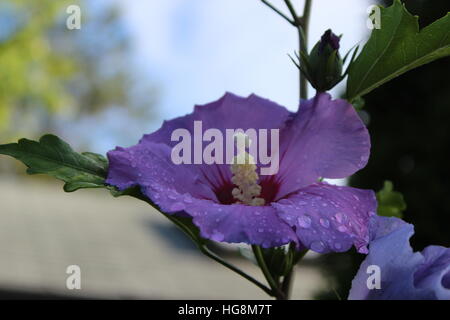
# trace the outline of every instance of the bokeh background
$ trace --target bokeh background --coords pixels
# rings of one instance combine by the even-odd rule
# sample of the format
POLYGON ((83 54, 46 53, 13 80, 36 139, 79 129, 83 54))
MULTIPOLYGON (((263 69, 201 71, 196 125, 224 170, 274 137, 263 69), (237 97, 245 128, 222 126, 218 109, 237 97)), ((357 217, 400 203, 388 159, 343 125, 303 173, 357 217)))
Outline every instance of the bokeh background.
MULTIPOLYGON (((298 49, 295 30, 257 0, 179 0, 157 1, 124 0, 64 1, 3 0, 0 4, 0 143, 11 142, 20 137, 37 138, 45 132, 55 133, 67 141, 77 150, 104 153, 118 145, 127 146, 136 143, 141 136, 158 128, 162 121, 191 112, 193 105, 215 100, 227 91, 246 96, 254 92, 295 110, 298 104, 298 71, 287 56, 298 49), (70 30, 66 28, 67 6, 80 5, 82 15, 81 30, 70 30)), ((198 254, 188 239, 151 208, 132 199, 113 199, 104 192, 87 190, 65 195, 58 183, 42 177, 23 175, 24 167, 6 157, 0 156, 0 297, 160 298, 265 298, 264 294, 227 270, 198 254), (66 290, 66 267, 73 264, 80 265, 82 272, 82 290, 66 290)), ((404 218, 417 226, 413 244, 418 251, 428 244, 450 245, 448 230, 450 170, 448 166, 450 86, 445 74, 450 68, 450 59, 444 59, 407 74, 368 95, 363 113, 372 136, 373 150, 369 165, 348 182, 354 186, 379 190, 386 179, 392 180, 396 188, 404 194, 408 207, 404 218)), ((317 298, 339 299, 347 297, 349 282, 355 273, 362 256, 352 252, 345 254, 320 256, 311 253, 298 267, 293 295, 296 299, 317 298)), ((327 28, 342 35, 342 53, 366 40, 370 32, 366 26, 367 8, 376 1, 354 0, 339 1, 326 0, 313 2, 310 48, 327 28)), ((407 0, 407 6, 425 25, 450 11, 449 0, 434 0, 432 7, 423 0, 407 0)), ((237 246, 217 246, 216 250, 247 271, 258 274, 257 268, 240 254, 237 246)), ((342 85, 332 90, 335 96, 342 94, 342 85)), ((273 4, 283 8, 283 0, 274 0, 273 4)), ((296 0, 295 4, 300 11, 304 1, 296 0)))

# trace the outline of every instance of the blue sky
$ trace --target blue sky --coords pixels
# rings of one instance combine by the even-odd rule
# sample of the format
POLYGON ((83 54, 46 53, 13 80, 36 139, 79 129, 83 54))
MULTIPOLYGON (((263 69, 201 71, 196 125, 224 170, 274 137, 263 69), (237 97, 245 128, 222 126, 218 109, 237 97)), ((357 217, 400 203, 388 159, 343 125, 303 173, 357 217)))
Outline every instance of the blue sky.
MULTIPOLYGON (((193 105, 206 103, 217 99, 227 91, 246 96, 255 93, 275 101, 293 110, 297 107, 298 97, 298 71, 286 54, 297 51, 297 37, 295 29, 257 0, 168 0, 164 1, 118 0, 123 8, 126 21, 135 37, 138 64, 147 71, 162 89, 161 99, 158 108, 159 115, 155 122, 149 125, 149 130, 158 128, 161 120, 178 116, 191 112, 193 105)), ((345 52, 357 43, 363 43, 368 33, 365 23, 367 15, 366 11, 371 2, 363 0, 316 0, 313 4, 310 41, 310 48, 327 28, 332 28, 335 33, 345 35, 342 39, 342 52, 345 52)), ((284 10, 284 2, 280 0, 274 0, 271 2, 284 10)), ((303 6, 303 0, 293 1, 299 11, 303 6)))
MULTIPOLYGON (((127 146, 137 143, 142 135, 158 129, 164 120, 184 115, 191 112, 195 104, 203 104, 219 99, 226 91, 245 96, 254 93, 283 105, 294 112, 298 106, 298 70, 288 56, 298 49, 296 29, 257 0, 114 0, 122 7, 123 19, 131 35, 135 58, 134 64, 155 83, 160 92, 154 118, 148 122, 131 120, 125 108, 111 109, 97 117, 91 117, 79 125, 81 132, 89 131, 94 137, 93 146, 99 153, 113 149, 116 145, 127 146), (100 120, 103 126, 97 126, 100 120)), ((366 25, 367 9, 372 2, 368 0, 313 0, 309 48, 313 46, 320 38, 324 31, 330 28, 337 34, 343 34, 340 52, 345 53, 357 43, 364 43, 369 33, 366 25)), ((284 10, 284 0, 272 0, 273 4, 284 10)), ((303 0, 293 0, 299 11, 303 8, 303 0)), ((342 91, 342 85, 331 92, 336 96, 342 91)), ((154 99, 149 96, 149 108, 154 99)))

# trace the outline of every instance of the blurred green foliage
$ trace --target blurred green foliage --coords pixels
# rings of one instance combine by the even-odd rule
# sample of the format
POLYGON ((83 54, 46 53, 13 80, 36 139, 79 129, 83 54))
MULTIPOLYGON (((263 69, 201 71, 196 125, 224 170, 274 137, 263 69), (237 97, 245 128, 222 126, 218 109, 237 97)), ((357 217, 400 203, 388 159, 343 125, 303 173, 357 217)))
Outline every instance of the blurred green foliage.
POLYGON ((402 218, 403 214, 407 207, 406 203, 405 203, 403 195, 399 192, 394 191, 393 183, 390 181, 385 181, 383 189, 377 192, 376 196, 378 204, 378 209, 377 211, 379 216, 395 217, 402 218))
POLYGON ((119 9, 112 4, 78 0, 41 0, 37 1, 25 0, 3 0, 0 4, 0 134, 3 142, 22 136, 36 137, 45 131, 55 132, 55 118, 61 114, 69 115, 75 120, 82 116, 96 113, 111 107, 126 107, 130 109, 130 114, 138 112, 137 117, 143 118, 142 112, 148 112, 151 101, 148 97, 144 100, 136 94, 136 82, 150 90, 151 85, 138 76, 130 65, 130 37, 121 19, 119 9), (66 20, 69 15, 66 10, 69 5, 79 5, 81 9, 81 30, 69 30, 66 26, 66 20))
POLYGON ((50 113, 55 112, 59 107, 70 104, 71 96, 63 86, 63 82, 75 71, 75 65, 71 59, 52 50, 47 33, 54 25, 55 18, 64 4, 64 1, 43 0, 39 1, 13 0, 15 1, 4 1, 0 6, 0 14, 3 19, 0 25, 4 31, 0 40, 0 133, 11 132, 12 118, 18 117, 30 107, 37 108, 50 113))

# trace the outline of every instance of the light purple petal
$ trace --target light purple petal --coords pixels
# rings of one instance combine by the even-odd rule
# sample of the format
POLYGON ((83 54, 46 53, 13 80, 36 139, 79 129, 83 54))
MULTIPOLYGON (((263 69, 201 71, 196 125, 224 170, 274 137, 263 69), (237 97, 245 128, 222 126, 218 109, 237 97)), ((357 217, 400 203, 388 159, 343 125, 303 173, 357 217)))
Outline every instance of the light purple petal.
POLYGON ((162 206, 164 211, 172 212, 170 202, 179 202, 178 195, 186 194, 196 198, 207 199, 218 201, 217 196, 213 193, 218 192, 217 188, 225 186, 231 189, 225 191, 231 194, 232 185, 230 185, 231 173, 229 165, 186 164, 176 165, 170 159, 172 147, 178 143, 171 141, 172 132, 177 129, 186 129, 193 134, 195 120, 201 120, 203 125, 203 131, 212 128, 217 128, 225 135, 225 129, 268 129, 282 127, 290 113, 284 108, 270 101, 251 94, 247 99, 228 93, 218 101, 202 106, 197 106, 192 114, 165 122, 161 128, 152 134, 144 135, 138 145, 128 148, 118 148, 108 153, 110 164, 107 183, 115 186, 122 190, 132 186, 138 185, 145 188, 147 195, 156 203, 162 206))
POLYGON ((292 114, 286 108, 266 99, 253 94, 246 98, 241 97, 227 92, 223 97, 214 102, 203 105, 196 105, 193 113, 164 122, 161 128, 155 132, 150 134, 144 135, 143 140, 166 144, 172 146, 178 142, 171 142, 171 134, 176 129, 182 128, 187 129, 192 135, 194 132, 194 121, 202 121, 203 130, 214 128, 218 129, 225 135, 225 129, 241 129, 246 130, 251 128, 256 129, 279 129, 283 127, 286 120, 292 114))
POLYGON ((228 205, 224 205, 216 204, 210 201, 201 200, 186 208, 189 215, 193 216, 193 222, 199 227, 202 237, 216 241, 234 243, 245 243, 249 244, 260 245, 265 248, 283 245, 292 242, 299 243, 293 230, 276 215, 276 211, 270 206, 257 207, 238 204, 228 205))
POLYGON ((432 290, 436 296, 436 299, 445 300, 450 300, 450 249, 440 246, 428 246, 421 252, 424 257, 424 261, 422 265, 420 265, 414 275, 414 284, 416 288, 427 290, 432 290))
POLYGON ((368 132, 363 123, 352 106, 346 100, 331 100, 331 95, 324 93, 319 93, 315 98, 302 102, 296 115, 281 133, 281 157, 279 178, 282 183, 278 198, 283 197, 293 191, 311 184, 317 181, 319 177, 328 178, 344 178, 349 176, 364 167, 369 159, 370 149, 370 138, 368 132))
POLYGON ((367 245, 369 241, 369 226, 371 218, 375 215, 376 207, 376 201, 374 193, 368 190, 363 190, 347 187, 339 187, 323 183, 318 183, 302 189, 298 192, 272 205, 278 212, 279 216, 291 226, 295 227, 296 233, 301 243, 306 247, 319 253, 334 252, 345 252, 354 244, 359 252, 367 253, 367 245))
POLYGON ((356 300, 407 300, 450 299, 450 289, 446 280, 446 276, 450 271, 450 249, 436 246, 427 247, 422 253, 413 251, 409 243, 409 239, 415 233, 412 225, 396 218, 377 217, 377 224, 374 228, 374 238, 370 244, 369 254, 363 262, 352 283, 352 288, 349 295, 349 299, 356 300), (369 289, 367 283, 368 279, 371 274, 368 270, 368 266, 379 266, 381 273, 381 289, 369 289))
POLYGON ((119 147, 107 153, 110 165, 106 182, 117 187, 120 191, 135 186, 139 186, 144 193, 166 213, 170 213, 181 211, 180 204, 193 198, 211 199, 215 200, 216 196, 207 185, 205 185, 193 171, 189 170, 189 166, 179 166, 173 164, 170 158, 171 149, 166 145, 147 142, 141 142, 140 144, 126 149, 119 147), (195 184, 195 188, 191 187, 195 184))
MULTIPOLYGON (((280 129, 284 127, 286 121, 291 114, 287 109, 267 99, 254 95, 244 98, 227 92, 222 98, 214 102, 204 105, 199 105, 195 106, 194 112, 188 115, 164 122, 161 128, 152 134, 144 135, 140 143, 147 142, 162 143, 172 147, 178 143, 177 141, 171 141, 172 132, 177 129, 185 129, 194 136, 194 121, 202 121, 202 128, 203 132, 209 129, 218 129, 222 134, 225 140, 227 129, 243 129, 241 130, 253 129, 257 130, 262 129, 280 129)), ((202 181, 215 189, 231 180, 231 173, 229 164, 216 164, 210 165, 204 164, 189 165, 191 170, 196 171, 202 181)), ((194 151, 192 151, 191 161, 194 163, 194 151)), ((225 153, 224 149, 223 163, 226 163, 225 153)), ((203 142, 203 148, 210 142, 203 142)), ((270 143, 268 149, 268 153, 271 154, 270 143)))

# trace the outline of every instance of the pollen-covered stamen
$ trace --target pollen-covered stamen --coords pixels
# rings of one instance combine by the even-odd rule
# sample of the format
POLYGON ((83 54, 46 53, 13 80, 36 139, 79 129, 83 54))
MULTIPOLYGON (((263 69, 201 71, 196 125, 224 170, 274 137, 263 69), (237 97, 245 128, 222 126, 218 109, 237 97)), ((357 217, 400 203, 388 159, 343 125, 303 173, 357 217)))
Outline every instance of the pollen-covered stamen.
POLYGON ((254 158, 245 150, 250 147, 251 141, 249 137, 243 133, 238 132, 235 136, 238 151, 232 162, 231 169, 233 176, 231 180, 237 187, 232 190, 233 197, 238 200, 237 203, 255 206, 261 206, 265 204, 265 199, 257 197, 261 194, 261 187, 257 182, 259 177, 256 171, 257 167, 256 167, 254 158))

